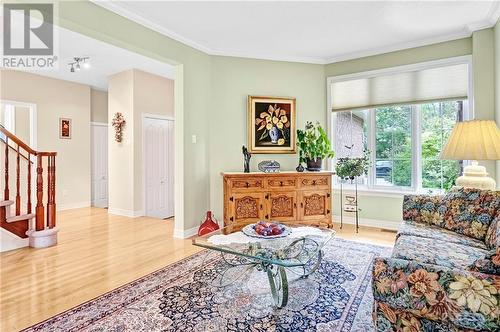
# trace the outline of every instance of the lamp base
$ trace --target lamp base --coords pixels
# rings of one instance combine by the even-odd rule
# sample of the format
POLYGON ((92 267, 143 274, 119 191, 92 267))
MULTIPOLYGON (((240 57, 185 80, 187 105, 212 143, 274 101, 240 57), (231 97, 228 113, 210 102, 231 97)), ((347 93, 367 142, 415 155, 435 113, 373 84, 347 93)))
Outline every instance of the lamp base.
POLYGON ((464 167, 464 174, 456 179, 455 183, 457 187, 473 188, 487 190, 495 190, 496 186, 496 181, 492 178, 487 176, 486 167, 478 165, 477 161, 472 161, 472 164, 464 167))

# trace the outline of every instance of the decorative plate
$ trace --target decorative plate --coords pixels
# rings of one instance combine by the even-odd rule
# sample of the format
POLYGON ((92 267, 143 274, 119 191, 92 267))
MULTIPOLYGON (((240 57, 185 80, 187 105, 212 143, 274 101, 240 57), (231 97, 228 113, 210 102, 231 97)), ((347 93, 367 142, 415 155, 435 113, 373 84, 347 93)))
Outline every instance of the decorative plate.
POLYGON ((288 236, 291 232, 291 228, 287 226, 277 223, 275 224, 277 224, 283 227, 284 227, 284 229, 282 233, 277 235, 270 235, 266 236, 258 234, 253 227, 257 224, 250 224, 243 227, 242 232, 246 235, 252 237, 267 239, 271 239, 284 237, 288 236))

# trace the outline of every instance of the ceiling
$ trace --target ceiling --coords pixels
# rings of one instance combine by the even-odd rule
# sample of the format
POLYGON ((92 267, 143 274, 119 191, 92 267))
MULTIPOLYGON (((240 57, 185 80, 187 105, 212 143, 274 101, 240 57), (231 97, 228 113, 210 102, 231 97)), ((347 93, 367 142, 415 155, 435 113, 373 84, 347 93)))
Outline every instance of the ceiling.
POLYGON ((500 15, 500 1, 337 1, 333 2, 285 1, 222 2, 208 1, 201 2, 141 1, 93 1, 99 5, 186 44, 210 54, 313 63, 329 63, 470 36, 473 31, 493 26, 500 15))
MULTIPOLYGON (((107 77, 120 72, 131 69, 138 69, 174 80, 174 67, 165 63, 112 45, 60 27, 56 27, 56 39, 59 46, 55 53, 58 55, 58 68, 51 70, 34 70, 31 72, 41 75, 74 82, 85 84, 100 90, 107 90, 107 77), (71 73, 68 63, 73 62, 73 57, 81 57, 86 56, 90 57, 90 68, 71 73)), ((20 66, 19 70, 26 71, 31 71, 20 66)), ((0 17, 0 21, 3 22, 3 17, 0 17)))

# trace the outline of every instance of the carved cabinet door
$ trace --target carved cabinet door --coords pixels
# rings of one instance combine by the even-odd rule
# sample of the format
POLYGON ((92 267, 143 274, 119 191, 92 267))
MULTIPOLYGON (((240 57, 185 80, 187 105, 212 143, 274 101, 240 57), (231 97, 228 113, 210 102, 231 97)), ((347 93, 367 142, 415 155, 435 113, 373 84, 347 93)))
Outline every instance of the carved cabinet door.
POLYGON ((328 191, 323 191, 319 190, 317 191, 304 191, 300 194, 299 213, 299 218, 302 220, 316 220, 329 217, 331 214, 331 200, 330 195, 328 191))
POLYGON ((269 220, 286 221, 296 221, 298 216, 297 215, 297 196, 296 192, 276 192, 268 194, 268 209, 266 215, 269 220))
POLYGON ((247 224, 256 222, 263 219, 265 215, 265 200, 264 193, 236 193, 229 197, 230 208, 229 219, 229 224, 231 224, 238 228, 247 224))

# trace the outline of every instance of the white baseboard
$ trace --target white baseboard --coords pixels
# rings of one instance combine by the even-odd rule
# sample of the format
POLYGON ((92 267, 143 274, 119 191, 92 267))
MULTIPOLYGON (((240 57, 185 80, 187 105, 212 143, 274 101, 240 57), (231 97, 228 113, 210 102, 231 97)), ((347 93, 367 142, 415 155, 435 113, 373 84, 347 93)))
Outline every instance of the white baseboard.
POLYGON ((56 210, 58 211, 62 211, 72 209, 82 208, 91 206, 91 202, 89 201, 85 201, 83 202, 77 202, 73 203, 61 204, 56 205, 56 210))
POLYGON ((137 211, 131 210, 127 210, 123 209, 115 208, 108 207, 108 214, 111 214, 123 216, 131 218, 135 218, 140 217, 145 215, 144 211, 142 210, 135 210, 137 211))
POLYGON ((186 230, 178 229, 174 229, 174 233, 173 236, 174 238, 185 239, 193 236, 197 234, 198 232, 198 228, 200 227, 193 227, 193 228, 186 230))
MULTIPOLYGON (((392 221, 372 219, 364 218, 360 217, 358 220, 359 225, 362 226, 374 227, 383 229, 392 230, 398 230, 401 222, 396 221, 392 221)), ((348 224, 355 224, 355 216, 343 216, 343 223, 348 224)), ((340 215, 333 215, 335 224, 340 224, 340 215)))

